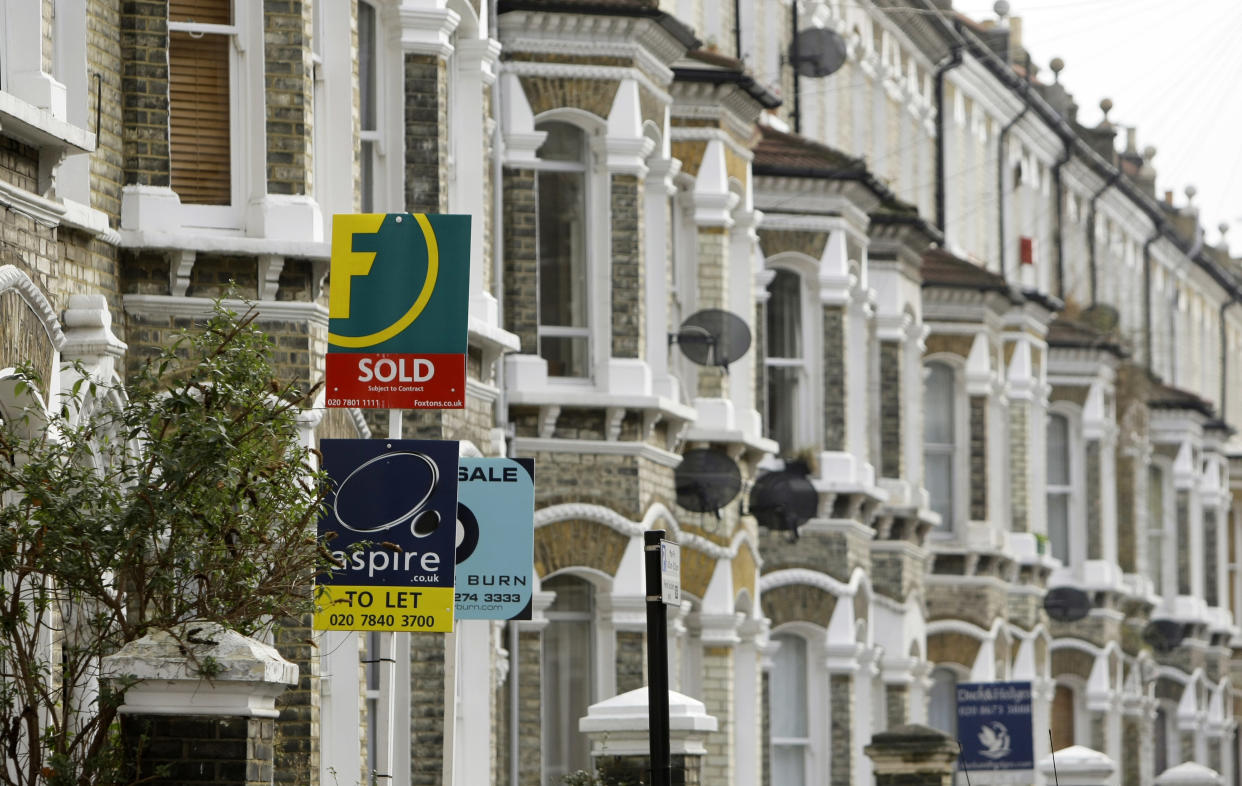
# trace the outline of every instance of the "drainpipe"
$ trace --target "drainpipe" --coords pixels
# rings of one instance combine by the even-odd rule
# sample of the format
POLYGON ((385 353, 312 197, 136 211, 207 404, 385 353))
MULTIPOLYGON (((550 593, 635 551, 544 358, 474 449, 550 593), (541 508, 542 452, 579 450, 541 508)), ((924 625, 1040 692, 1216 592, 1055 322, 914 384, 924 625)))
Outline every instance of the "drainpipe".
POLYGON ((743 59, 742 46, 741 7, 741 0, 734 0, 733 6, 734 18, 734 32, 735 56, 739 61, 743 59))
POLYGON ((937 117, 936 156, 935 203, 937 225, 943 236, 946 232, 945 153, 944 134, 946 125, 944 107, 944 78, 948 71, 962 64, 963 60, 962 55, 963 43, 957 43, 953 47, 947 60, 937 67, 934 78, 937 117))
POLYGON ((1144 305, 1145 362, 1149 377, 1154 374, 1153 353, 1152 318, 1151 293, 1152 263, 1150 250, 1153 243, 1162 236, 1162 225, 1157 221, 1153 235, 1146 240, 1142 248, 1143 270, 1144 305))
POLYGON ((791 45, 794 52, 794 57, 792 78, 793 82, 793 104, 792 108, 794 132, 800 134, 801 128, 800 74, 798 70, 801 53, 797 51, 797 37, 799 29, 798 6, 798 0, 792 0, 791 5, 792 18, 791 22, 792 36, 791 45))
POLYGON ((1051 166, 1051 175, 1053 180, 1054 202, 1054 218, 1055 224, 1054 231, 1055 267, 1057 278, 1057 295, 1063 302, 1065 297, 1064 276, 1063 200, 1063 193, 1061 169, 1071 158, 1072 146, 1071 137, 1062 137, 1064 148, 1063 155, 1051 166))
MULTIPOLYGON (((1006 214, 1004 197, 1005 191, 1005 173, 1007 166, 1006 142, 1009 131, 1030 109, 1030 103, 1024 103, 1023 107, 1002 129, 998 137, 997 209, 998 213, 998 253, 1001 277, 1008 281, 1006 261, 1006 214)), ((1026 97, 1024 88, 1023 93, 1024 102, 1026 97)))
POLYGON ((1090 288, 1091 294, 1090 305, 1094 307, 1097 303, 1098 282, 1097 275, 1095 229, 1097 210, 1097 202, 1106 190, 1115 184, 1121 176, 1120 170, 1114 172, 1107 182, 1092 197, 1089 203, 1088 224, 1088 259, 1090 278, 1090 288))

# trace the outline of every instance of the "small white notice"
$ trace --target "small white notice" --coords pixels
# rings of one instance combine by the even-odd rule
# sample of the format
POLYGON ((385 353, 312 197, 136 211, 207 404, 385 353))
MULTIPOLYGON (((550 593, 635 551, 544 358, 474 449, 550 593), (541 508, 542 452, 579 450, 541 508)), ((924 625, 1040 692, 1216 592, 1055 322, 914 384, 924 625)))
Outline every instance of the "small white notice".
POLYGON ((661 572, 661 599, 664 604, 674 606, 681 606, 680 557, 680 545, 668 540, 661 540, 660 546, 661 572))

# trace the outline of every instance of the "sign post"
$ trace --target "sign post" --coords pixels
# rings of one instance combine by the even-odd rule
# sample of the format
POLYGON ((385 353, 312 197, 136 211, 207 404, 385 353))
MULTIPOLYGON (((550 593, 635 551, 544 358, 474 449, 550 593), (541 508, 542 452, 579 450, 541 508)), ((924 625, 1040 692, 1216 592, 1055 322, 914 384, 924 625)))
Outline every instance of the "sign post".
POLYGON ((647 614, 649 731, 652 786, 668 786, 672 783, 669 712, 667 618, 666 605, 680 605, 680 546, 664 539, 665 530, 652 530, 644 533, 644 546, 647 614))

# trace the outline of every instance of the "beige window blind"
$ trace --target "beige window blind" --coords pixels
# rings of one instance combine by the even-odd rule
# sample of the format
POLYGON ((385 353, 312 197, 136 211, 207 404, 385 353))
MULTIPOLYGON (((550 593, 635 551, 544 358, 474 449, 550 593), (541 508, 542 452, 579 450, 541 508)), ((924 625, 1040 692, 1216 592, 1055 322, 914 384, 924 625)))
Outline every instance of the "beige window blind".
MULTIPOLYGON (((172 186, 184 204, 226 205, 231 203, 230 105, 229 82, 229 35, 216 32, 195 32, 171 31, 169 39, 170 95, 170 145, 172 186)), ((171 0, 169 8, 170 21, 200 24, 228 25, 232 23, 229 0, 171 0)))

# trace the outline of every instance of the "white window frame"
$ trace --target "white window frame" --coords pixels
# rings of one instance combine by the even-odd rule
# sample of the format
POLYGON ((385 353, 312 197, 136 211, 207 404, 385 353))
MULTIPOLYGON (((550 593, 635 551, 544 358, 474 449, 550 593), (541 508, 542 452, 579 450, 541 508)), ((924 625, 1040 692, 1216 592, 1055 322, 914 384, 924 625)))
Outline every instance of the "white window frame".
MULTIPOLYGON (((825 631, 812 625, 796 622, 782 625, 771 633, 770 642, 778 644, 781 637, 790 636, 800 638, 806 644, 807 738, 790 738, 779 743, 777 738, 770 736, 765 742, 769 749, 769 762, 773 758, 775 745, 792 740, 792 744, 805 744, 805 772, 807 785, 829 782, 832 752, 831 739, 831 699, 829 677, 826 665, 825 631)), ((771 717, 772 707, 770 703, 765 709, 769 714, 769 730, 772 726, 771 717)))
POLYGON ((932 668, 928 676, 930 681, 927 691, 927 725, 936 728, 949 735, 956 737, 957 729, 957 705, 956 696, 957 686, 963 682, 969 681, 969 673, 955 664, 941 663, 932 668), (952 694, 953 709, 949 714, 952 724, 952 729, 941 729, 932 725, 934 720, 933 703, 936 698, 936 672, 947 673, 953 675, 952 694))
MULTIPOLYGON (((954 442, 949 448, 952 461, 953 476, 951 480, 951 520, 941 522, 940 526, 931 532, 932 537, 953 537, 969 519, 969 408, 964 376, 965 372, 964 361, 959 355, 938 354, 925 357, 922 366, 924 378, 921 382, 919 395, 923 396, 923 385, 931 365, 936 364, 947 367, 953 373, 953 432, 954 442)), ((920 481, 926 490, 927 444, 925 432, 920 437, 922 445, 924 476, 920 481)), ((924 407, 924 430, 926 427, 926 412, 924 407)))
POLYGON ((168 21, 168 33, 181 32, 193 35, 216 34, 229 36, 230 158, 230 203, 225 205, 181 204, 180 209, 180 225, 189 229, 240 231, 244 229, 247 202, 266 191, 266 129, 264 67, 264 26, 262 4, 232 0, 233 24, 227 25, 168 21))
MULTIPOLYGON (((821 394, 819 385, 822 351, 818 337, 822 334, 820 309, 816 291, 818 284, 818 262, 801 254, 779 254, 767 260, 766 269, 772 273, 786 272, 796 276, 799 283, 799 304, 801 311, 801 323, 799 327, 802 354, 800 358, 777 358, 769 354, 765 344, 764 361, 764 378, 766 387, 768 368, 793 368, 799 370, 799 386, 791 402, 793 434, 810 435, 808 444, 782 445, 782 454, 791 456, 805 448, 821 450, 820 406, 821 394)), ((765 433, 769 434, 771 401, 764 390, 765 409, 764 416, 765 433)), ((765 317, 773 303, 769 296, 765 311, 765 317)), ((771 337, 765 335, 765 342, 771 337)))
POLYGON ((1159 597, 1171 599, 1177 596, 1177 572, 1176 493, 1173 483, 1173 467, 1170 461, 1163 458, 1153 459, 1148 468, 1159 470, 1162 482, 1162 519, 1157 527, 1155 522, 1149 521, 1147 529, 1148 561, 1155 559, 1160 560, 1161 572, 1161 585, 1152 587, 1154 594, 1159 597), (1159 540, 1159 554, 1153 554, 1151 547, 1153 535, 1159 540))
MULTIPOLYGON (((1051 497, 1054 493, 1068 497, 1066 559, 1062 567, 1080 568, 1086 559, 1085 482, 1085 466, 1081 411, 1074 406, 1059 402, 1050 406, 1046 416, 1044 445, 1046 454, 1048 423, 1055 417, 1064 419, 1066 423, 1066 457, 1069 463, 1067 485, 1054 485, 1046 479, 1045 484, 1046 497, 1051 497)), ((1045 532, 1048 539, 1051 554, 1051 533, 1045 532)), ((1050 510, 1050 506, 1046 505, 1045 510, 1050 510)))
POLYGON ((584 241, 586 273, 586 327, 546 326, 541 322, 537 325, 535 354, 542 356, 538 346, 542 338, 585 338, 587 346, 587 377, 577 377, 548 375, 549 385, 590 388, 598 377, 598 372, 611 355, 610 347, 611 291, 605 276, 598 275, 601 268, 608 269, 610 234, 607 230, 611 219, 609 186, 611 177, 604 167, 602 151, 605 127, 600 119, 582 110, 559 108, 535 116, 535 129, 548 122, 558 122, 577 127, 583 134, 585 153, 581 168, 574 162, 546 161, 537 156, 531 166, 537 177, 539 172, 584 172, 584 241))

